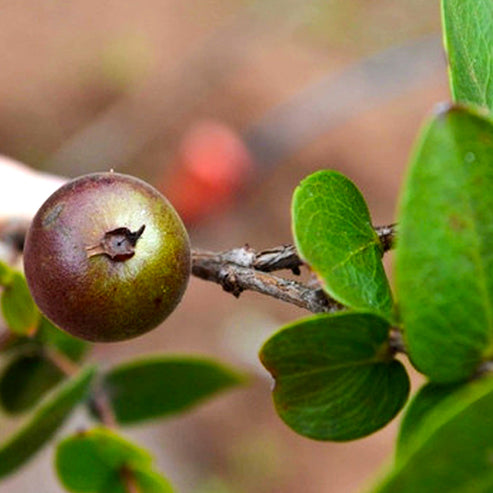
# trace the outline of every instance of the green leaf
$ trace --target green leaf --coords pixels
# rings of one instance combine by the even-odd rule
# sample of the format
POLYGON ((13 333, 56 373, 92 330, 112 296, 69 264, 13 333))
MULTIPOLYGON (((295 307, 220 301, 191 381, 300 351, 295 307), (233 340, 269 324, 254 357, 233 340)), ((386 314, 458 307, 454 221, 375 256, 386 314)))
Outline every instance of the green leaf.
POLYGON ((38 408, 22 427, 4 443, 0 445, 0 477, 6 476, 22 465, 36 453, 52 436, 68 416, 72 410, 85 396, 95 372, 95 367, 88 367, 77 375, 67 380, 59 386, 43 400, 38 408))
POLYGON ((324 288, 329 295, 347 307, 362 311, 370 311, 389 319, 392 307, 392 296, 382 263, 383 246, 373 227, 367 206, 360 192, 350 180, 338 172, 325 170, 315 173, 304 179, 294 192, 292 207, 293 229, 295 244, 301 257, 321 279, 324 288))
POLYGON ((170 483, 164 477, 157 473, 151 470, 142 469, 133 471, 136 481, 140 488, 142 493, 174 493, 170 483))
POLYGON ((471 103, 493 110, 493 86, 491 82, 491 75, 493 71, 493 22, 493 2, 489 0, 442 0, 442 15, 445 46, 448 53, 450 83, 453 97, 456 102, 471 103))
POLYGON ((396 453, 398 457, 406 453, 406 449, 419 429, 427 415, 454 392, 463 386, 463 384, 450 384, 444 385, 429 383, 422 387, 409 403, 401 423, 396 448, 396 453))
POLYGON ((148 419, 165 416, 185 410, 220 391, 243 382, 244 378, 230 369, 211 360, 199 358, 181 357, 167 357, 158 356, 145 358, 120 365, 114 368, 105 375, 102 383, 110 398, 117 420, 122 423, 133 423, 148 419))
POLYGON ((412 363, 433 381, 445 383, 464 380, 474 374, 479 364, 493 355, 493 193, 493 167, 491 163, 493 152, 493 126, 490 121, 464 108, 452 107, 437 115, 424 130, 412 163, 401 200, 395 272, 397 294, 406 342, 412 363))
POLYGON ((397 459, 394 467, 388 476, 374 491, 379 493, 454 492, 482 493, 493 491, 493 469, 491 463, 493 436, 493 379, 488 377, 483 380, 468 384, 438 405, 423 419, 423 423, 407 447, 397 459))
POLYGON ((12 269, 7 263, 0 261, 0 286, 6 286, 11 282, 12 276, 14 271, 12 269))
POLYGON ((31 296, 24 276, 19 272, 13 272, 10 282, 4 289, 1 295, 1 302, 2 312, 9 329, 13 332, 19 335, 28 335, 33 334, 37 327, 40 319, 40 314, 31 296))
POLYGON ((140 448, 108 429, 102 427, 79 433, 65 439, 58 445, 56 453, 56 467, 60 480, 67 489, 73 492, 112 493, 127 492, 125 485, 126 478, 135 483, 141 493, 171 493, 172 489, 167 481, 152 470, 152 458, 146 450, 140 448))
POLYGON ((274 401, 278 414, 297 433, 314 439, 340 441, 355 439, 370 434, 387 424, 405 404, 409 390, 409 382, 407 374, 401 363, 392 359, 388 341, 389 323, 374 314, 356 313, 340 313, 335 315, 320 315, 304 319, 287 326, 265 343, 260 354, 261 361, 275 379, 274 401))
POLYGON ((46 351, 56 350, 75 362, 80 361, 86 352, 88 347, 87 343, 64 332, 54 326, 42 315, 35 337, 18 337, 9 349, 9 360, 2 370, 0 377, 0 402, 5 411, 13 414, 20 413, 28 410, 36 404, 43 395, 61 381, 64 377, 63 372, 46 357, 46 351))
POLYGON ((0 401, 4 409, 10 413, 14 414, 26 411, 35 405, 45 393, 56 385, 64 378, 64 373, 52 363, 40 354, 25 354, 22 353, 12 358, 0 376, 0 401))
POLYGON ((42 344, 52 346, 65 355, 74 362, 80 361, 87 351, 90 345, 84 340, 77 338, 58 328, 42 315, 36 338, 42 344))

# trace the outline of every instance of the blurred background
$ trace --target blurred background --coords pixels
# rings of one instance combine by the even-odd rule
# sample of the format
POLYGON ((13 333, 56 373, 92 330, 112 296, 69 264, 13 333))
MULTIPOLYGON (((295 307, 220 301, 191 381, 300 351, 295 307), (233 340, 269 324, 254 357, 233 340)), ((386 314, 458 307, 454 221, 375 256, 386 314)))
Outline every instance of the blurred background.
MULTIPOLYGON (((249 244, 258 249, 291 242, 289 209, 292 191, 302 177, 325 166, 342 171, 360 187, 369 204, 375 224, 391 223, 410 148, 422 121, 436 102, 448 99, 445 58, 440 43, 439 1, 424 0, 242 0, 141 0, 137 2, 84 0, 0 1, 0 152, 38 169, 69 176, 113 168, 145 178, 166 193, 185 218, 195 247, 218 250, 249 244)), ((247 292, 238 301, 214 285, 193 278, 181 305, 160 329, 130 342, 97 346, 91 357, 108 365, 148 352, 190 353, 214 356, 251 374, 250 384, 224 394, 181 417, 123 430, 154 452, 158 467, 182 493, 344 493, 362 489, 391 456, 397 421, 369 438, 344 444, 314 442, 294 434, 276 416, 271 399, 271 382, 256 356, 263 341, 280 325, 307 314, 295 307, 247 292)), ((52 448, 47 448, 17 474, 0 483, 0 493, 61 493, 52 469, 52 448)), ((65 428, 72 429, 85 421, 78 415, 65 428)))

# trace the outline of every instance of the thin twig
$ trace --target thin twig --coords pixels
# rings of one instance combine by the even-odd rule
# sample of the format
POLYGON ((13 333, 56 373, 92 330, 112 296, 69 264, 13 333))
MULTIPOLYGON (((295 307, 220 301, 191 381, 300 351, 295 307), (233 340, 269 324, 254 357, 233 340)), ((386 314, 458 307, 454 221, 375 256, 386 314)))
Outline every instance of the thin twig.
POLYGON ((396 328, 392 328, 390 332, 389 339, 389 343, 391 350, 395 353, 407 354, 407 352, 404 341, 402 332, 396 328))
MULTIPOLYGON (((295 274, 299 274, 299 269, 303 262, 298 255, 294 246, 289 244, 275 247, 264 250, 258 252, 246 245, 246 246, 216 253, 209 252, 198 249, 193 251, 193 259, 202 264, 207 258, 215 262, 226 264, 232 264, 265 272, 271 272, 284 269, 292 270, 295 274)), ((391 225, 379 226, 374 228, 380 239, 384 251, 390 250, 394 246, 397 225, 392 224, 391 225)))
MULTIPOLYGON (((303 264, 293 245, 284 245, 257 252, 247 245, 243 247, 221 252, 211 252, 200 250, 192 250, 192 274, 199 278, 220 284, 224 290, 231 293, 237 297, 245 290, 250 290, 282 300, 315 313, 322 312, 330 312, 344 309, 341 304, 327 296, 319 286, 310 287, 298 282, 282 278, 268 273, 279 270, 289 269, 298 275, 303 264)), ((396 226, 391 225, 374 228, 380 238, 384 251, 393 248, 396 226)))
POLYGON ((0 334, 0 352, 2 352, 7 349, 10 345, 10 344, 16 340, 17 336, 8 329, 3 329, 0 334))
POLYGON ((118 425, 116 417, 107 394, 101 387, 94 391, 91 401, 91 408, 96 414, 102 423, 106 426, 110 428, 117 428, 118 425))
MULTIPOLYGON (((101 386, 99 389, 95 390, 91 402, 92 408, 100 420, 106 427, 114 429, 118 427, 118 423, 113 409, 109 400, 108 395, 101 386)), ((134 473, 127 465, 123 465, 119 472, 127 493, 139 493, 140 490, 136 481, 134 473)))
POLYGON ((43 355, 51 361, 56 367, 62 371, 66 376, 71 377, 75 375, 79 372, 80 368, 78 364, 74 362, 64 354, 60 351, 52 347, 45 346, 43 349, 43 355))
POLYGON ((276 276, 231 262, 225 262, 220 253, 217 257, 208 252, 194 251, 193 256, 192 273, 197 277, 220 284, 224 290, 231 293, 237 297, 245 290, 251 290, 295 305, 313 312, 330 312, 339 310, 343 308, 339 303, 325 295, 322 289, 308 287, 301 283, 276 276))
POLYGON ((397 230, 397 224, 390 224, 392 225, 387 225, 374 227, 375 231, 378 235, 382 244, 384 252, 392 249, 395 245, 395 241, 397 230))
MULTIPOLYGON (((112 408, 108 398, 104 391, 100 388, 93 392, 90 402, 91 408, 100 421, 107 427, 114 428, 118 425, 112 408)), ((43 354, 58 368, 68 377, 74 376, 76 374, 80 371, 80 366, 71 360, 64 354, 55 348, 49 347, 43 347, 43 354)))
MULTIPOLYGON (((192 272, 195 276, 221 285, 223 289, 237 297, 245 290, 255 291, 298 306, 314 313, 333 312, 343 310, 345 307, 330 297, 319 287, 310 287, 295 281, 284 279, 266 272, 256 270, 255 264, 267 269, 293 268, 295 261, 290 255, 293 251, 291 246, 281 247, 269 250, 268 252, 280 252, 279 257, 273 254, 272 261, 268 260, 264 263, 264 252, 256 253, 248 246, 216 254, 209 252, 194 251, 192 257, 193 261, 192 272), (278 263, 274 258, 280 259, 278 263), (290 257, 290 261, 284 262, 290 257)), ((390 332, 389 339, 390 348, 393 353, 407 353, 401 332, 394 327, 390 332)), ((270 253, 265 255, 265 259, 269 258, 270 253)))
POLYGON ((295 245, 283 245, 279 247, 274 247, 260 252, 256 254, 251 267, 261 271, 268 272, 285 269, 290 269, 295 274, 299 274, 300 272, 299 268, 303 263, 299 257, 294 246, 295 245))
MULTIPOLYGON (((231 293, 237 297, 245 290, 255 291, 298 306, 314 313, 342 311, 345 307, 328 296, 319 286, 311 287, 295 281, 282 278, 270 273, 277 270, 288 269, 298 275, 303 262, 298 255, 293 245, 284 245, 257 252, 247 245, 243 247, 221 252, 211 252, 199 250, 192 250, 192 274, 202 279, 214 282, 222 286, 224 290, 231 293)), ((375 227, 384 251, 390 250, 395 245, 396 224, 385 226, 375 227)), ((405 345, 400 330, 393 328, 390 333, 389 343, 392 351, 396 353, 406 353, 405 345)))
MULTIPOLYGON (((107 394, 101 387, 94 391, 91 401, 91 407, 103 425, 109 428, 116 429, 118 425, 116 418, 107 394)), ((48 359, 53 363, 67 376, 72 376, 77 373, 80 369, 79 365, 71 360, 61 352, 53 348, 44 348, 43 352, 48 359)), ((120 475, 125 487, 127 493, 138 493, 139 489, 132 470, 124 465, 120 470, 120 475)))
POLYGON ((135 477, 134 472, 127 466, 125 465, 120 468, 120 475, 126 487, 127 493, 138 493, 141 491, 135 477))

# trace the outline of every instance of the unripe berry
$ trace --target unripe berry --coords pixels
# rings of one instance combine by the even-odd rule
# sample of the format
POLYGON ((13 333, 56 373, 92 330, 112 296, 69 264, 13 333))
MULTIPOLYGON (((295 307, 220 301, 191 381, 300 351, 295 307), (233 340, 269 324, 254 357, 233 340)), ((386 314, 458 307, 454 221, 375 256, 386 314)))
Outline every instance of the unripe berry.
POLYGON ((156 327, 173 311, 184 293, 190 274, 190 242, 186 231, 178 215, 168 201, 154 188, 137 178, 112 172, 88 174, 69 182, 56 191, 42 206, 34 218, 26 237, 24 252, 24 267, 27 281, 33 297, 42 312, 57 326, 76 336, 90 341, 101 342, 121 341, 138 336, 156 327))

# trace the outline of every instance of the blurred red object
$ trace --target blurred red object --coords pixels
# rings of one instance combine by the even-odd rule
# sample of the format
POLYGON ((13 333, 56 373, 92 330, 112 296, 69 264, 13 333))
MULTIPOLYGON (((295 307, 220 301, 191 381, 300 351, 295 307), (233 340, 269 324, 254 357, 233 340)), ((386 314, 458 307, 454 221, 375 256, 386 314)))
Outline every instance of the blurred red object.
POLYGON ((184 221, 189 224, 198 222, 213 213, 230 205, 243 187, 249 182, 253 173, 254 163, 249 151, 237 132, 228 126, 220 122, 205 119, 194 124, 184 136, 179 147, 176 158, 178 162, 173 167, 174 172, 167 179, 167 185, 161 187, 184 221))

